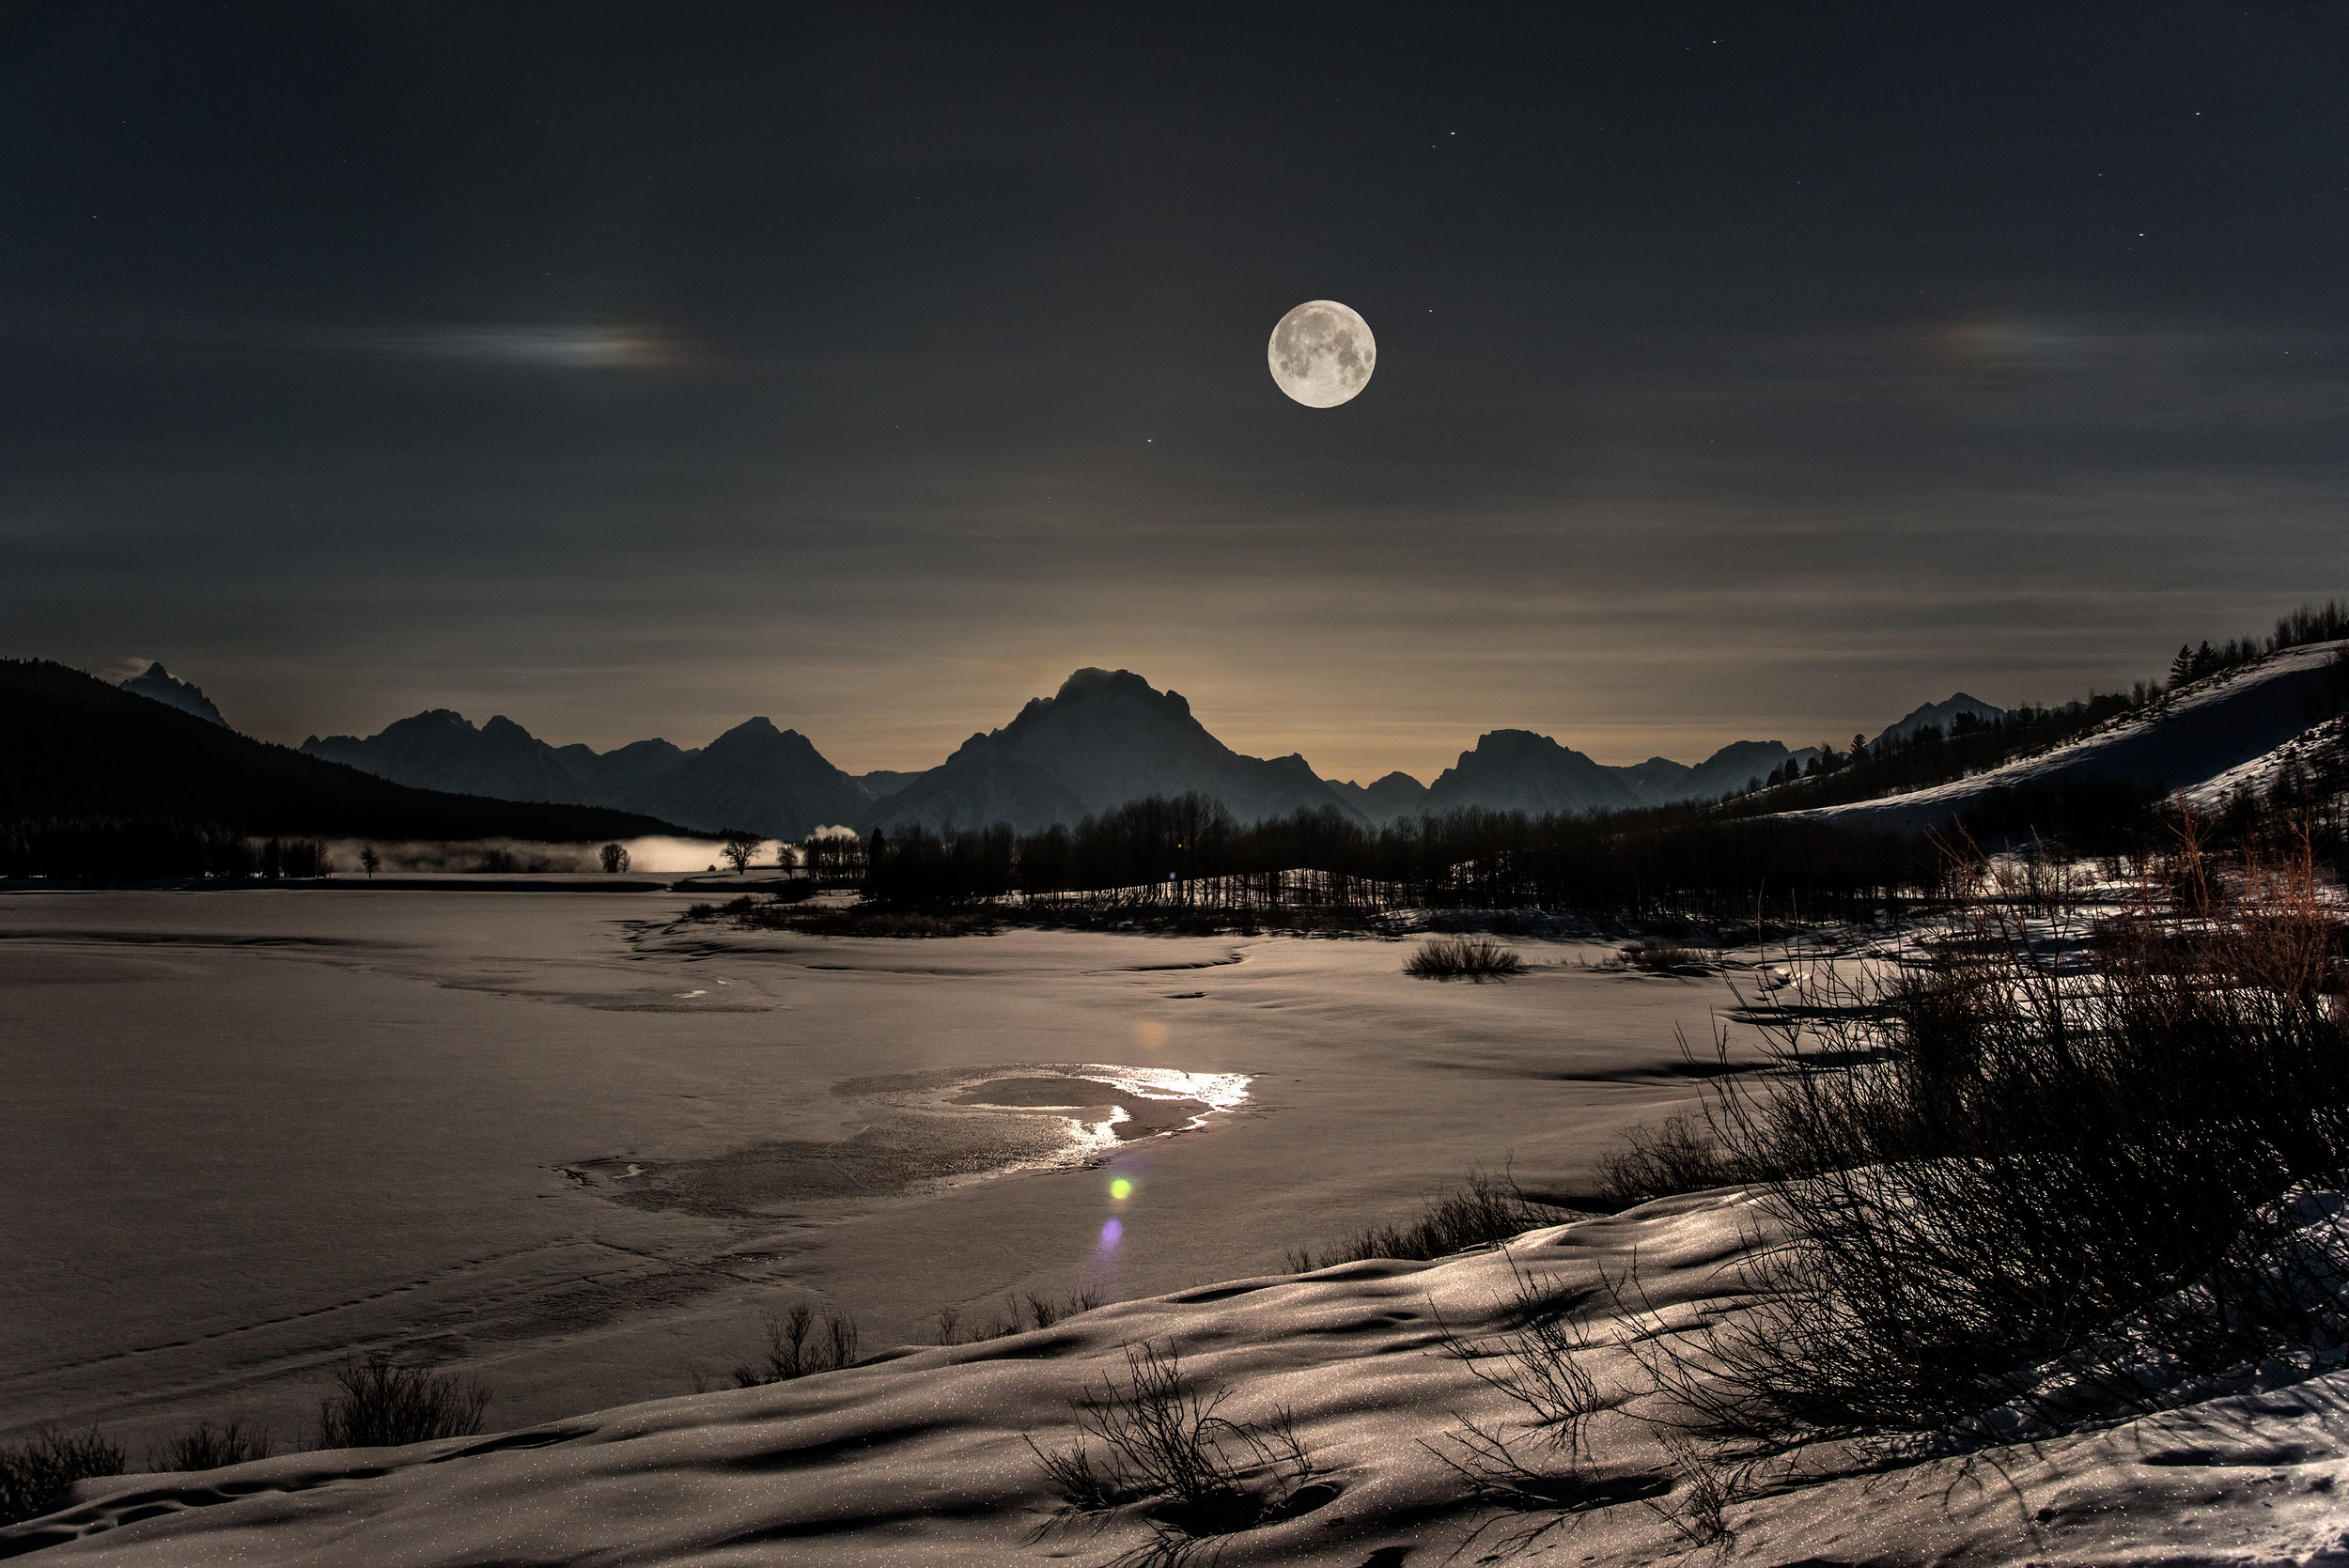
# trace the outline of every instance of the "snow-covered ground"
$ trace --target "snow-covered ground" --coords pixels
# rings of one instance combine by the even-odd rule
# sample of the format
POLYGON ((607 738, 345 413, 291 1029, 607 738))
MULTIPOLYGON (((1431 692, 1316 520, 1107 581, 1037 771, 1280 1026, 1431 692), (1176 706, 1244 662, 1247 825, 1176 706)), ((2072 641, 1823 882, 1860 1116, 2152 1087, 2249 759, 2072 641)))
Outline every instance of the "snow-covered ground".
POLYGON ((1792 814, 1849 824, 1910 829, 1943 827, 1996 789, 2095 777, 2123 782, 2158 793, 2190 791, 2278 750, 2338 710, 2342 697, 2334 660, 2349 644, 2331 642, 2303 646, 2197 683, 2162 707, 2119 716, 2053 749, 1965 779, 1886 799, 1792 814))
POLYGON ((1322 1247, 1369 1222, 1409 1219, 1425 1194, 1510 1157, 1530 1187, 1575 1190, 1619 1129, 1691 1094, 1674 1030, 1702 1044, 1730 994, 1719 980, 1591 971, 1605 946, 1519 941, 1535 971, 1505 985, 1432 984, 1402 975, 1408 941, 1171 938, 1011 931, 991 938, 857 941, 673 922, 691 894, 396 891, 361 885, 324 891, 39 893, 0 896, 0 1080, 8 1084, 8 1170, 0 1229, 0 1440, 95 1422, 132 1452, 198 1419, 246 1418, 290 1438, 314 1419, 334 1358, 375 1346, 460 1361, 494 1388, 493 1424, 520 1425, 687 1390, 754 1353, 764 1311, 803 1297, 856 1315, 866 1349, 935 1339, 939 1308, 987 1322, 1010 1292, 1125 1299, 1278 1267, 1290 1246, 1322 1247))
POLYGON ((2292 766, 2313 770, 2326 753, 2340 748, 2349 728, 2349 720, 2330 719, 2272 750, 2217 775, 2191 789, 2179 791, 2180 798, 2199 811, 2215 812, 2224 808, 2239 792, 2248 789, 2263 802, 2279 778, 2292 766))
POLYGON ((0 899, 0 1054, 14 1094, 9 1203, 0 1206, 0 1404, 14 1436, 43 1421, 101 1426, 132 1451, 200 1417, 258 1420, 291 1436, 348 1348, 435 1353, 494 1387, 489 1436, 396 1450, 290 1452, 223 1471, 87 1481, 61 1512, 0 1532, 0 1556, 142 1565, 1269 1563, 1391 1568, 1516 1560, 1595 1562, 2349 1564, 2349 1374, 2215 1387, 2165 1415, 2025 1444, 1893 1462, 1831 1447, 1749 1474, 1716 1467, 1672 1437, 1671 1408, 1624 1339, 1735 1319, 1739 1259, 1761 1236, 1759 1209, 1733 1189, 1527 1234, 1504 1251, 1279 1273, 1285 1249, 1411 1213, 1423 1192, 1512 1155, 1529 1185, 1572 1189, 1618 1129, 1689 1094, 1674 1026, 1701 1041, 1730 997, 1722 983, 1588 968, 1608 947, 1521 941, 1541 968, 1502 986, 1408 981, 1406 942, 1035 934, 919 941, 823 939, 677 920, 681 894, 351 890, 32 895, 0 899), (1097 1517, 1072 1514, 1028 1447, 1065 1452, 1087 1393, 1125 1381, 1135 1346, 1177 1354, 1190 1383, 1244 1423, 1290 1416, 1308 1467, 1268 1521, 1188 1555, 1160 1551, 1137 1505, 1097 1517), (1584 1322, 1600 1394, 1571 1513, 1514 1513, 1480 1502, 1457 1468, 1473 1421, 1541 1470, 1563 1465, 1512 1404, 1446 1347, 1496 1342, 1525 1278, 1584 1322), (683 1392, 753 1350, 762 1311, 808 1296, 859 1316, 871 1361, 765 1389, 683 1392), (1011 1289, 1058 1295, 1088 1286, 1115 1304, 986 1344, 926 1345, 939 1306, 981 1317, 1011 1289), (1641 1314, 1605 1287, 1638 1264, 1641 1314), (1715 1538, 1703 1496, 1725 1485, 1715 1538))
POLYGON ((1732 1477, 1666 1445, 1668 1406, 1615 1335, 1628 1325, 1602 1282, 1638 1260, 1650 1328, 1681 1330, 1708 1314, 1735 1314, 1734 1259, 1748 1242, 1755 1211, 1733 1191, 1668 1200, 1622 1216, 1527 1234, 1509 1249, 1425 1265, 1382 1262, 1228 1282, 1112 1306, 1011 1340, 926 1351, 774 1387, 645 1403, 496 1436, 398 1449, 288 1455, 200 1475, 85 1482, 72 1507, 0 1534, 0 1552, 46 1547, 39 1560, 124 1565, 736 1564, 789 1562, 848 1565, 1199 1562, 1402 1568, 1525 1559, 1563 1562, 2321 1564, 2349 1561, 2349 1380, 2339 1374, 2230 1394, 2102 1431, 1887 1467, 1831 1452, 1744 1478, 1708 1523, 1701 1490, 1732 1477), (1131 1345, 1175 1353, 1196 1389, 1231 1389, 1222 1415, 1258 1424, 1287 1411, 1312 1473, 1292 1487, 1287 1515, 1184 1556, 1160 1551, 1135 1510, 1086 1518, 1066 1511, 1027 1444, 1064 1452, 1087 1390, 1122 1384, 1131 1345), (1590 1421, 1578 1514, 1516 1514, 1479 1505, 1455 1469, 1464 1421, 1479 1421, 1540 1467, 1561 1465, 1517 1421, 1523 1412, 1444 1351, 1448 1330, 1473 1340, 1499 1333, 1519 1276, 1572 1300, 1598 1346, 1586 1354, 1606 1407, 1590 1421))

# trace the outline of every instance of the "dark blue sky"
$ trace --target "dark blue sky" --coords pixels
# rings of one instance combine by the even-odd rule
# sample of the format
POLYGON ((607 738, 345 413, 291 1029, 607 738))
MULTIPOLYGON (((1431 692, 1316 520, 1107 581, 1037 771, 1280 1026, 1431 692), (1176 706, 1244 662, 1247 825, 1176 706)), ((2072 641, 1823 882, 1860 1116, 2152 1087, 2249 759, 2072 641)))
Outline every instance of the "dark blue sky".
POLYGON ((2340 4, 1166 8, 70 4, 0 13, 0 650, 110 670, 161 657, 256 734, 366 731, 428 705, 509 715, 553 741, 703 740, 752 712, 801 729, 850 769, 925 767, 1083 663, 1139 670, 1242 751, 1304 753, 1338 777, 1439 768, 1486 727, 1535 727, 1609 761, 1700 756, 1733 738, 1842 738, 1959 688, 1994 702, 2055 701, 2157 672, 2180 639, 2254 632, 2300 599, 2349 589, 2349 29, 2340 4), (1311 297, 1352 304, 1379 334, 1378 374, 1355 403, 1314 411, 1282 398, 1263 364, 1272 323, 1311 297))

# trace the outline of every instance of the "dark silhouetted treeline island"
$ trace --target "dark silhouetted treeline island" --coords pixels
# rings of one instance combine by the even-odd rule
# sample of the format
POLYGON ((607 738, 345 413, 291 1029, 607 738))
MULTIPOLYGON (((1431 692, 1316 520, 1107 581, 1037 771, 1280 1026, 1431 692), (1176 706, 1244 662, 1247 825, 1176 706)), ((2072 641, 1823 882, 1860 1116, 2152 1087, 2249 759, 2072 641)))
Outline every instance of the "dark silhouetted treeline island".
POLYGON ((87 881, 140 880, 181 877, 317 874, 321 837, 450 840, 498 838, 568 843, 679 831, 654 818, 601 808, 514 802, 416 789, 249 737, 53 661, 0 660, 0 876, 39 876, 87 881))
POLYGON ((1006 827, 939 833, 917 827, 874 833, 864 845, 863 893, 873 903, 905 908, 951 907, 1016 894, 1027 914, 1195 912, 1209 924, 1294 910, 1368 914, 1392 908, 1557 908, 1718 919, 1753 918, 1757 892, 1781 911, 1792 899, 1805 917, 1860 918, 1941 895, 1949 867, 1929 844, 1891 830, 1847 828, 1799 819, 1734 820, 1688 808, 1595 816, 1464 811, 1369 829, 1331 809, 1249 825, 1237 824, 1215 800, 1190 795, 1133 801, 1068 828, 1019 835, 1006 827))
MULTIPOLYGON (((1719 806, 1689 804, 1603 815, 1548 815, 1467 810, 1368 828, 1331 809, 1243 826, 1205 796, 1143 799, 1068 827, 1020 835, 1005 826, 935 833, 917 825, 856 840, 811 841, 825 858, 821 877, 860 886, 867 901, 888 909, 936 910, 988 905, 998 919, 1221 928, 1248 924, 1347 927, 1396 909, 1555 909, 1626 918, 1735 922, 1889 919, 1949 897, 1978 849, 2030 842, 2051 853, 2141 862, 2172 840, 2174 824, 2158 797, 2095 778, 1994 792, 1935 835, 1788 816, 1740 816, 1719 806)), ((2340 801, 2349 784, 2349 761, 2335 747, 2310 768, 2280 775, 2269 800, 2237 800, 2201 829, 2215 846, 2253 833, 2278 809, 2310 823, 2314 851, 2340 866, 2345 841, 2340 801)), ((773 924, 796 924, 799 918, 776 908, 773 924)))

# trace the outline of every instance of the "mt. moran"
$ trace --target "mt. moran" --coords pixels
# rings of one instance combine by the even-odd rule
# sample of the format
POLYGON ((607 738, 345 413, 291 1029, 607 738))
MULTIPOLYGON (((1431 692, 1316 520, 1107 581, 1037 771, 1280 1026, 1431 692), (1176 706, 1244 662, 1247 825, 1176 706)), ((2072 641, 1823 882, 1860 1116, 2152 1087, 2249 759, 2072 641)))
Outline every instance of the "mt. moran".
POLYGON ((1075 821, 1136 799, 1197 792, 1220 800, 1235 818, 1245 822, 1329 808, 1365 820, 1297 754, 1268 761, 1237 754, 1204 729, 1179 693, 1156 691, 1137 674, 1085 668, 1072 674, 1053 697, 1032 699, 1007 727, 968 739, 947 761, 889 799, 875 824, 882 830, 917 823, 932 829, 1008 821, 1023 831, 1075 821))

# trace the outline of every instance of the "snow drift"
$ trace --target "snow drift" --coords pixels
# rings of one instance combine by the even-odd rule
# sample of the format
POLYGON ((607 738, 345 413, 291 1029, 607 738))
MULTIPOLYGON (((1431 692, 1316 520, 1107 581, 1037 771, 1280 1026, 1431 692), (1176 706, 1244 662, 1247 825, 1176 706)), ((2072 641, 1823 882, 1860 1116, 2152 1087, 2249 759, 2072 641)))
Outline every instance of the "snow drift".
POLYGON ((1757 1238, 1748 1194, 1728 1188, 1528 1234, 1505 1248, 1427 1264, 1377 1262, 1223 1283, 1117 1305, 988 1344, 898 1349, 852 1368, 781 1385, 638 1405, 479 1439, 275 1457, 203 1474, 128 1476, 81 1483, 66 1507, 0 1533, 0 1556, 44 1549, 43 1561, 148 1564, 815 1563, 887 1565, 1181 1560, 1147 1526, 1147 1502, 1081 1516, 1056 1496, 1035 1451, 1065 1451, 1088 1391, 1117 1382, 1135 1345, 1176 1354, 1193 1389, 1232 1390, 1222 1411, 1238 1422, 1290 1419, 1311 1472, 1259 1528, 1205 1541, 1216 1561, 1392 1568, 1553 1545, 1583 1561, 1649 1561, 1716 1543, 1739 1560, 1831 1563, 2336 1561, 2349 1541, 2335 1488, 2349 1471, 2349 1376, 2336 1371, 2279 1388, 2239 1387, 2132 1423, 1999 1450, 1899 1458, 1812 1450, 1800 1468, 1720 1474, 1694 1456, 1620 1333, 1671 1336, 1738 1312, 1736 1257, 1757 1238), (1536 1462, 1565 1468, 1454 1345, 1494 1351, 1524 1278, 1585 1321, 1601 1406, 1589 1424, 1589 1451, 1555 1510, 1525 1514, 1480 1503, 1457 1468, 1468 1421, 1497 1432, 1536 1462), (1635 1255, 1644 1291, 1639 1313, 1626 1313, 1606 1285, 1635 1255))

